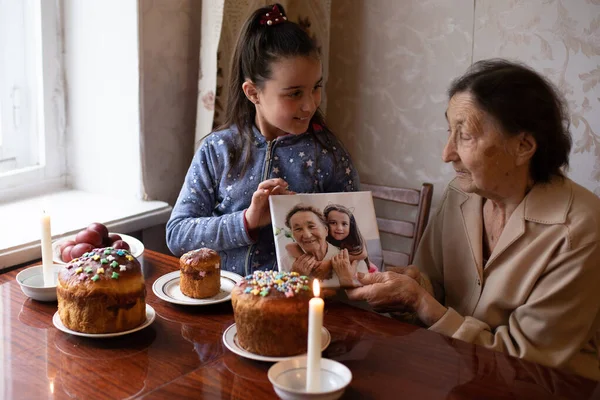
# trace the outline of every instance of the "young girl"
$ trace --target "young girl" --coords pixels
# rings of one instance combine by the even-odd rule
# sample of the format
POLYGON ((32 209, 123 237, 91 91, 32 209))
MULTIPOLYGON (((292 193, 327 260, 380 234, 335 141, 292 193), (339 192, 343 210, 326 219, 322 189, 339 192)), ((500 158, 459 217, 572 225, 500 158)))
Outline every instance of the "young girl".
MULTIPOLYGON (((374 264, 369 262, 366 246, 357 224, 354 216, 350 209, 340 204, 330 204, 324 208, 323 214, 327 222, 328 228, 327 242, 341 249, 347 249, 350 262, 364 260, 370 272, 377 272, 378 268, 374 264)), ((299 257, 303 253, 301 248, 295 243, 291 243, 285 246, 291 257, 299 257)))
POLYGON ((274 241, 268 202, 268 196, 298 192, 338 192, 359 190, 358 176, 348 154, 340 143, 326 127, 318 107, 321 100, 322 72, 317 45, 300 26, 287 20, 281 5, 275 5, 259 9, 253 13, 242 27, 232 62, 231 78, 225 125, 209 135, 195 154, 167 226, 167 245, 176 256, 201 247, 212 248, 220 253, 222 269, 246 275, 257 269, 276 269, 274 241))

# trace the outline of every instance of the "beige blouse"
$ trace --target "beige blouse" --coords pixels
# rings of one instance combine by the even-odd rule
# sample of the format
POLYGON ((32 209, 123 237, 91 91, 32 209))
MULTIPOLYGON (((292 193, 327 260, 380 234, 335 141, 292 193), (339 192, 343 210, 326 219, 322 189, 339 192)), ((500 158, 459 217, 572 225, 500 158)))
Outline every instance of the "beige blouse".
POLYGON ((600 364, 598 356, 600 317, 600 198, 569 179, 555 179, 551 184, 534 186, 510 217, 487 263, 483 266, 482 255, 482 199, 479 195, 465 193, 453 182, 447 187, 441 206, 427 228, 413 263, 430 278, 437 299, 449 309, 440 320, 428 329, 459 339, 477 344, 544 365, 566 369, 589 378, 600 380, 600 364))

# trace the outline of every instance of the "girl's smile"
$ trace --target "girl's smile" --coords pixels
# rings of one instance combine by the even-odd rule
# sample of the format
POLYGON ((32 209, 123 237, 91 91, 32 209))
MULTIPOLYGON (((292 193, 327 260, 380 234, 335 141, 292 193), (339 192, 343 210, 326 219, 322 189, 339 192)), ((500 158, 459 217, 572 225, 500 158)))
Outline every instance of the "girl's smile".
POLYGON ((330 234, 335 240, 341 241, 347 237, 349 233, 350 225, 350 219, 348 215, 342 212, 331 210, 328 215, 328 223, 330 234))

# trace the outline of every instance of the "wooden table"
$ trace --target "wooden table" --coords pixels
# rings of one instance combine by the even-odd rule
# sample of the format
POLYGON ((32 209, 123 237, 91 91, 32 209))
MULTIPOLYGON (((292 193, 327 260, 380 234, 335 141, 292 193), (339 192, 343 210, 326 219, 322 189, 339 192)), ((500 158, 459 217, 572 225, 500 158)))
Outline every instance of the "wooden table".
MULTIPOLYGON (((129 335, 105 339, 92 339, 69 335, 56 329, 51 322, 58 303, 40 303, 26 297, 15 280, 16 270, 0 275, 0 399, 78 398, 93 399, 142 397, 146 399, 187 398, 267 399, 276 397, 266 374, 272 364, 244 359, 229 351, 222 342, 222 333, 234 322, 230 303, 198 307, 177 306, 158 299, 152 291, 152 284, 159 277, 178 268, 178 259, 147 250, 142 261, 148 289, 147 302, 156 310, 157 318, 151 326, 129 335)), ((587 398, 600 397, 600 385, 596 382, 511 357, 477 346, 454 340, 426 330, 337 302, 327 302, 325 325, 331 333, 332 341, 323 356, 343 362, 353 372, 353 379, 343 398, 354 399, 376 399, 545 398, 587 398)))

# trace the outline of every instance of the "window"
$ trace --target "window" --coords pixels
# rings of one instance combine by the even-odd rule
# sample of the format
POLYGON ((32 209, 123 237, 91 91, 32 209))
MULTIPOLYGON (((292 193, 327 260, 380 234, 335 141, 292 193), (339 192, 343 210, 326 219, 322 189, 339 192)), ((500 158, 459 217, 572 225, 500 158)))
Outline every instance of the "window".
POLYGON ((41 193, 65 185, 65 151, 61 141, 64 136, 64 99, 62 85, 62 60, 59 0, 0 0, 0 202, 41 193))

